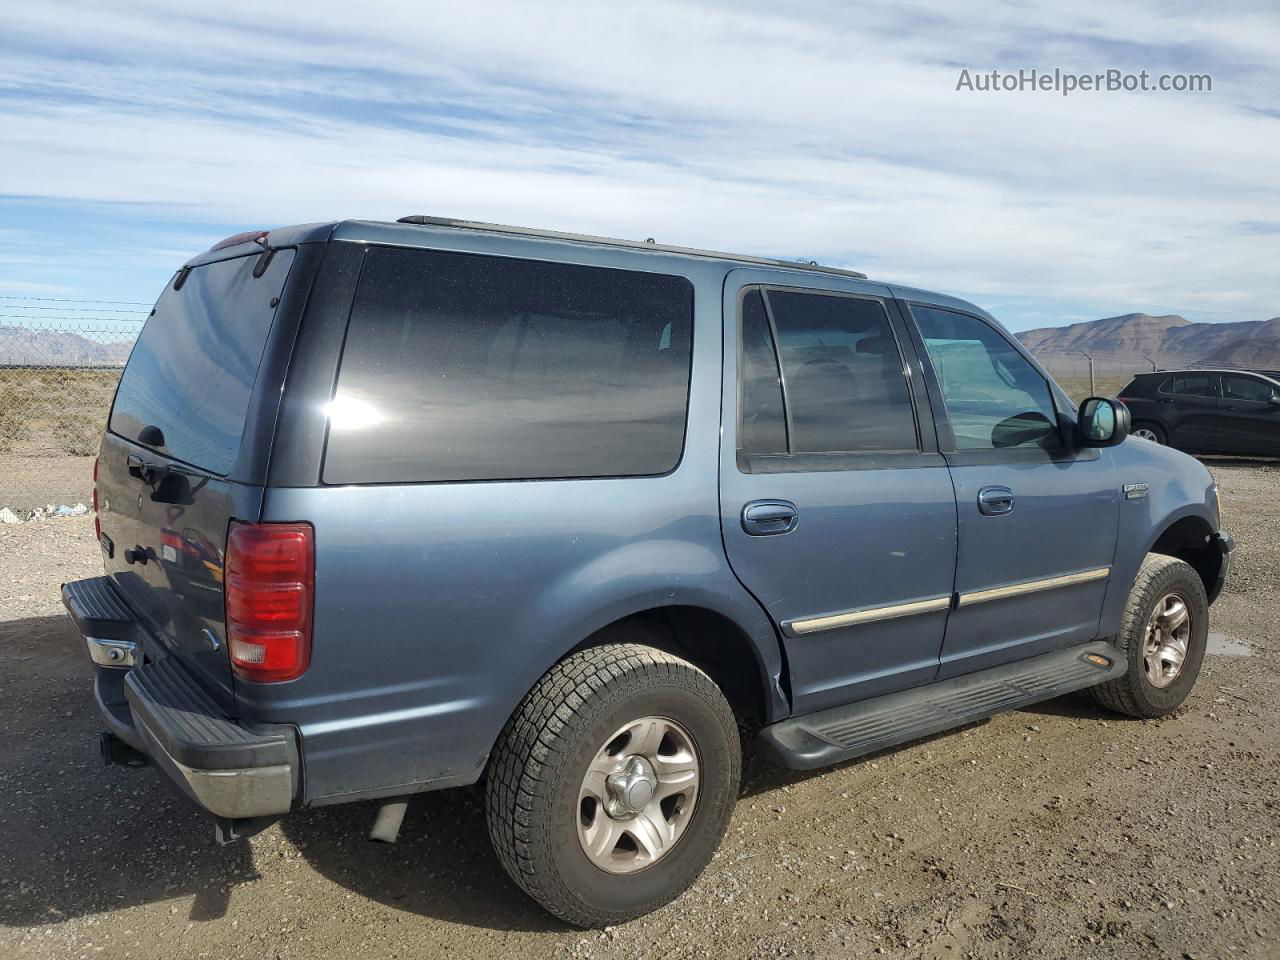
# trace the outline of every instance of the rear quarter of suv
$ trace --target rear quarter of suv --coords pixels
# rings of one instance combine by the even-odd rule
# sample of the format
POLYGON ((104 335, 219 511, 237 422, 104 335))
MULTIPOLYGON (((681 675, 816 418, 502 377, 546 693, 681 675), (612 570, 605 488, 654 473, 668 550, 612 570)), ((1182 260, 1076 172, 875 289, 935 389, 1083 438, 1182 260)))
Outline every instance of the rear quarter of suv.
POLYGON ((108 758, 150 761, 214 819, 223 840, 245 835, 298 807, 383 799, 381 835, 392 838, 408 794, 482 782, 495 849, 514 881, 557 915, 584 926, 617 922, 661 906, 694 881, 718 845, 737 794, 743 729, 768 758, 801 769, 838 761, 1071 690, 1092 686, 1109 706, 1140 717, 1168 713, 1187 696, 1203 655, 1208 605, 1221 588, 1230 553, 1208 471, 1175 451, 1124 441, 1129 413, 1121 403, 1093 397, 1077 411, 1028 354, 983 311, 955 298, 871 281, 852 272, 676 248, 413 217, 409 222, 311 225, 231 238, 182 266, 159 299, 122 377, 97 464, 95 497, 105 576, 64 586, 64 599, 91 652, 108 758))

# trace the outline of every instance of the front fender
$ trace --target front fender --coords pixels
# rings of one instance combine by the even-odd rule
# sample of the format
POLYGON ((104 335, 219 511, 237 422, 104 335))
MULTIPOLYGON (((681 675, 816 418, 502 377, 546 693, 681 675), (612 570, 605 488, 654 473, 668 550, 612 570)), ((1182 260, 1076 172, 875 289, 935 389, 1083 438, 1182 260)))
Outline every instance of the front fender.
POLYGON ((1117 482, 1122 490, 1115 559, 1101 618, 1101 635, 1110 636, 1119 632, 1126 602, 1142 561, 1164 532, 1180 521, 1191 516, 1203 520, 1214 533, 1220 528, 1212 475, 1199 461, 1176 450, 1139 439, 1129 439, 1111 450, 1117 482), (1132 488, 1136 484, 1146 484, 1145 491, 1132 488))

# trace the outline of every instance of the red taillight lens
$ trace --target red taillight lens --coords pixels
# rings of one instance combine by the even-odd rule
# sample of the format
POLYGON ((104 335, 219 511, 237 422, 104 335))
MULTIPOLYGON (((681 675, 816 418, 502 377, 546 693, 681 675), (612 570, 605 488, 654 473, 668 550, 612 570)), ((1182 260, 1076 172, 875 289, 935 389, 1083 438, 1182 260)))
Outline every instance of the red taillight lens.
POLYGON ((99 507, 98 478, 100 458, 95 457, 92 473, 92 507, 94 518, 95 539, 101 541, 101 522, 99 514, 99 507))
POLYGON ((311 525, 300 523, 271 523, 255 524, 232 522, 229 532, 225 564, 225 598, 227 637, 232 666, 241 677, 258 682, 277 682, 295 679, 306 670, 310 659, 314 574, 314 533, 311 525))

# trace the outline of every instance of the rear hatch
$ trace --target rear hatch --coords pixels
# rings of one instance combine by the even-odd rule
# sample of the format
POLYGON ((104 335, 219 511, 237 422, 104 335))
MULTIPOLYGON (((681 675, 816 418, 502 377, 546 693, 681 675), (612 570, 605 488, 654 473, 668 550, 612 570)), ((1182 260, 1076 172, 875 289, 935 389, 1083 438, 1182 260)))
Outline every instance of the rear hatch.
POLYGON ((221 705, 233 712, 232 677, 224 626, 223 569, 228 527, 231 519, 258 520, 263 494, 256 456, 247 456, 241 445, 263 355, 295 251, 288 249, 264 253, 260 249, 253 254, 184 268, 166 288, 141 334, 121 378, 101 450, 97 486, 106 571, 157 642, 145 652, 150 659, 179 656, 221 705))

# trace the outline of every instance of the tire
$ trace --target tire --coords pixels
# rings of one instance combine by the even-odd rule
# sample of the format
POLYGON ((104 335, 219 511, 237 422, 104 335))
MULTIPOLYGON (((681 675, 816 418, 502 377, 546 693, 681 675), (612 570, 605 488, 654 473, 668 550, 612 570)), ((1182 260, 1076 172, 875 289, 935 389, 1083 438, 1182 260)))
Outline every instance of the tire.
POLYGON ((1167 445, 1168 441, 1167 434, 1163 427, 1156 423, 1147 421, 1143 421, 1134 424, 1131 429, 1131 435, 1162 445, 1167 445))
POLYGON ((1199 674, 1207 643, 1208 603, 1203 583, 1194 569, 1184 561, 1164 555, 1148 554, 1143 561, 1125 607, 1121 630, 1116 641, 1128 662, 1125 675, 1092 688, 1095 699, 1103 706, 1118 713, 1141 718, 1153 718, 1171 714, 1186 700, 1199 674), (1170 606, 1169 597, 1180 598, 1187 613, 1184 654, 1175 674, 1165 652, 1178 645, 1160 643, 1158 655, 1151 655, 1150 639, 1174 639, 1168 631, 1149 639, 1148 630, 1159 608, 1166 613, 1160 625, 1168 625, 1176 620, 1176 603, 1170 606))
MULTIPOLYGON (((571 655, 544 675, 510 718, 491 757, 486 787, 486 811, 491 842, 508 875, 530 896, 552 914, 578 927, 599 927, 620 923, 653 911, 679 896, 699 877, 721 842, 736 801, 741 771, 741 749, 734 715, 718 686, 693 664, 649 646, 628 643, 596 647, 571 655), (664 791, 677 789, 658 779, 677 767, 688 767, 692 755, 695 787, 661 800, 659 813, 669 821, 661 830, 675 837, 657 854, 634 838, 661 839, 641 822, 664 791), (651 765, 637 774, 635 761, 654 737, 661 738, 651 765), (624 805, 615 819, 605 804, 643 803, 651 785, 657 790, 639 814, 624 805), (620 798, 615 785, 643 781, 638 789, 620 798), (601 846, 594 859, 587 852, 588 841, 601 846), (616 764, 607 782, 600 765, 616 764), (613 847, 609 831, 625 831, 613 847), (639 779, 617 781, 633 774, 639 779)), ((670 773, 672 782, 685 774, 670 773)))

